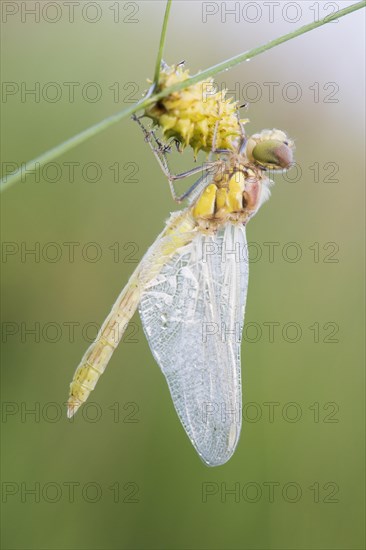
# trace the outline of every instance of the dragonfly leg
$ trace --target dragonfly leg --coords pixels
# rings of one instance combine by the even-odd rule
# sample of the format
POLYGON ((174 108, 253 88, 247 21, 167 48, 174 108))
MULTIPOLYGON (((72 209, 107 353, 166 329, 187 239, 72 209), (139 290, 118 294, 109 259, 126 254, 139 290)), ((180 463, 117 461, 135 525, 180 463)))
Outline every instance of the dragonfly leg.
POLYGON ((216 149, 217 137, 218 127, 220 119, 220 104, 218 100, 217 105, 217 119, 215 123, 212 141, 211 150, 211 154, 214 154, 216 149))
POLYGON ((245 150, 247 139, 244 126, 240 119, 240 115, 239 111, 240 107, 245 107, 248 105, 244 104, 243 106, 239 106, 236 111, 236 115, 240 129, 241 134, 241 138, 239 148, 239 154, 243 154, 245 150))
MULTIPOLYGON (((217 106, 218 110, 217 114, 218 118, 215 124, 212 141, 212 145, 209 157, 210 161, 213 155, 222 154, 228 154, 232 153, 232 150, 223 148, 216 148, 218 127, 220 119, 220 104, 221 103, 217 102, 217 106)), ((239 106, 236 110, 235 115, 237 119, 240 130, 241 137, 239 149, 241 153, 243 152, 246 144, 247 139, 246 139, 244 126, 240 119, 239 106)))
MULTIPOLYGON (((166 156, 167 153, 171 151, 171 147, 170 144, 163 144, 155 134, 154 130, 147 130, 138 117, 134 115, 132 117, 139 125, 143 132, 146 141, 149 145, 161 168, 168 181, 173 200, 179 203, 186 199, 193 192, 206 176, 209 169, 214 163, 210 162, 202 164, 184 172, 177 174, 172 174, 170 170, 166 156), (188 190, 181 195, 177 194, 174 187, 174 181, 183 179, 198 173, 203 171, 203 174, 188 190)), ((173 139, 178 150, 179 150, 179 142, 173 139)))
MULTIPOLYGON (((240 136, 239 153, 241 154, 244 152, 247 140, 245 132, 244 124, 242 122, 241 123, 239 109, 243 106, 239 106, 235 111, 235 115, 237 119, 240 130, 240 136)), ((229 154, 233 151, 226 149, 216 148, 217 133, 219 120, 217 120, 215 124, 214 132, 213 136, 211 152, 210 153, 210 157, 215 154, 229 154)), ((218 117, 220 117, 220 107, 218 104, 218 117)), ((245 106, 247 105, 242 105, 245 106)))
POLYGON ((207 178, 207 175, 209 171, 209 167, 214 163, 206 163, 200 166, 195 167, 182 173, 174 175, 169 172, 169 174, 166 174, 168 179, 170 189, 173 199, 178 203, 180 203, 189 197, 202 181, 207 178), (177 194, 174 187, 174 181, 183 179, 196 174, 200 172, 204 172, 201 176, 184 193, 180 195, 177 194))

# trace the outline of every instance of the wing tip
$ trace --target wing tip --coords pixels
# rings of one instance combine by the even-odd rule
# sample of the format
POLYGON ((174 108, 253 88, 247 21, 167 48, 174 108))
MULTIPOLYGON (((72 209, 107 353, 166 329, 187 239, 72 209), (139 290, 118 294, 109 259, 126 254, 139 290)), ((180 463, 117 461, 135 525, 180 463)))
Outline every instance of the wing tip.
POLYGON ((205 465, 209 467, 215 467, 224 465, 230 460, 234 453, 239 442, 241 430, 241 423, 232 423, 227 434, 226 444, 222 441, 213 441, 211 446, 203 451, 202 445, 191 439, 191 441, 200 458, 205 465))

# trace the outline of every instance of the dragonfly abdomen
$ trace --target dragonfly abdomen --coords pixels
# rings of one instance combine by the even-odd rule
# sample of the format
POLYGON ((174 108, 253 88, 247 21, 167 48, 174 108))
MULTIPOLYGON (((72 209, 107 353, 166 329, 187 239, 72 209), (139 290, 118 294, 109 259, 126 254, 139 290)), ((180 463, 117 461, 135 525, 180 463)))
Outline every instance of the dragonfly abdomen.
POLYGON ((130 280, 130 284, 125 287, 115 305, 100 330, 96 339, 86 351, 74 375, 74 377, 70 385, 70 394, 68 402, 68 417, 73 416, 80 406, 85 402, 96 385, 100 377, 103 373, 113 353, 121 339, 127 327, 128 323, 136 310, 140 299, 139 284, 134 284, 138 275, 136 271, 130 280))
POLYGON ((72 417, 81 405, 85 402, 96 385, 101 375, 104 371, 115 349, 118 345, 126 329, 129 322, 136 310, 141 298, 141 294, 148 283, 157 276, 168 259, 180 248, 192 240, 195 235, 196 223, 189 210, 172 214, 164 230, 148 251, 134 272, 115 303, 110 313, 104 322, 94 342, 89 346, 76 370, 70 386, 70 391, 68 403, 68 417, 72 417))

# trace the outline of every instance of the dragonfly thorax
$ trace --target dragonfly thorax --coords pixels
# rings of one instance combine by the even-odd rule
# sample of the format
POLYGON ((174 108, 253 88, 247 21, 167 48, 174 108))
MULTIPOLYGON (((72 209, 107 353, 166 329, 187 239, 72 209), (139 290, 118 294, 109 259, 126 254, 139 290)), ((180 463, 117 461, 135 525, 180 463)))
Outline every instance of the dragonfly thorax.
POLYGON ((230 221, 244 223, 257 211, 261 203, 262 191, 263 186, 267 186, 269 181, 264 172, 254 164, 247 162, 243 162, 244 158, 234 154, 226 161, 221 160, 215 163, 214 174, 211 182, 204 190, 192 208, 192 215, 201 227, 214 229, 221 225, 230 221))

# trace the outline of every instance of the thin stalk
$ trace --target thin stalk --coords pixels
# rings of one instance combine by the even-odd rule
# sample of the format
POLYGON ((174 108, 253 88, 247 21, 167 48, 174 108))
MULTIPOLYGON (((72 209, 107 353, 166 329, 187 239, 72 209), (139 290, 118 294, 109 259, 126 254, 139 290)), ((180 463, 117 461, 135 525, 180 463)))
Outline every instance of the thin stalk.
POLYGON ((26 171, 31 170, 38 169, 46 163, 56 158, 128 116, 138 111, 143 109, 175 91, 181 90, 224 71, 275 47, 281 44, 306 33, 360 9, 366 6, 366 0, 363 0, 322 19, 304 26, 290 33, 275 39, 263 45, 238 55, 211 67, 193 76, 182 82, 177 83, 170 87, 163 90, 156 94, 148 95, 137 103, 111 116, 106 118, 63 142, 32 160, 25 163, 16 171, 0 180, 0 192, 8 188, 20 180, 26 171))
POLYGON ((167 0, 167 3, 164 18, 161 34, 158 53, 157 56, 155 68, 154 81, 153 85, 154 89, 158 86, 161 67, 161 64, 166 37, 168 23, 170 11, 172 0, 167 0))
POLYGON ((235 66, 277 46, 324 25, 360 9, 366 6, 366 0, 363 0, 359 2, 332 14, 318 21, 311 23, 281 37, 275 39, 265 44, 251 50, 238 55, 216 65, 210 67, 182 82, 165 89, 163 94, 160 92, 152 97, 148 104, 153 103, 166 95, 197 83, 235 66))

